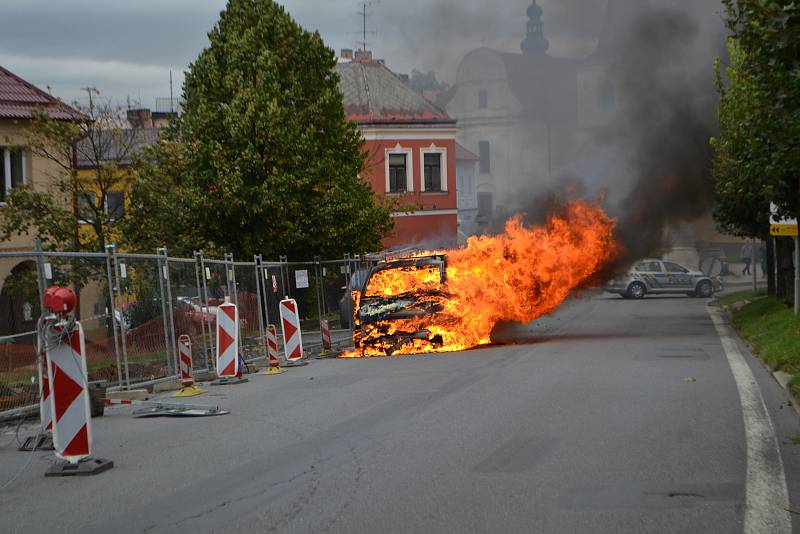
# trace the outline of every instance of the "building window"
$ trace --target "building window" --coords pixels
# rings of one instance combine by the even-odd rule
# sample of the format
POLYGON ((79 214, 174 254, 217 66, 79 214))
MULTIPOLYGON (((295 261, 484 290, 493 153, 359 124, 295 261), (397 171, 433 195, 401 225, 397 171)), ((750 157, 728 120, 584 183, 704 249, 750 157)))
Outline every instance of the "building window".
POLYGON ((442 191, 441 154, 439 153, 424 153, 424 191, 442 191))
POLYGON ((84 192, 78 194, 78 211, 81 223, 86 224, 90 224, 94 222, 96 199, 95 192, 84 192))
POLYGON ((493 201, 491 193, 477 193, 478 211, 478 215, 481 216, 487 220, 491 219, 492 215, 493 207, 493 201))
POLYGON ((479 141, 479 157, 480 161, 479 166, 481 173, 489 173, 491 168, 490 161, 490 145, 488 141, 479 141))
POLYGON ((474 164, 467 166, 459 166, 457 174, 458 188, 457 186, 458 196, 458 209, 474 209, 476 206, 475 202, 474 181, 474 164))
POLYGON ((389 154, 389 193, 400 193, 408 191, 406 185, 407 183, 407 154, 389 154))
POLYGON ((486 90, 480 90, 478 94, 478 105, 479 109, 486 109, 488 106, 488 91, 486 90))
POLYGON ((109 192, 106 197, 107 211, 109 217, 113 220, 119 219, 125 216, 124 192, 109 192))
POLYGON ((12 188, 21 186, 27 183, 26 154, 22 148, 0 147, 0 202, 4 202, 12 188))

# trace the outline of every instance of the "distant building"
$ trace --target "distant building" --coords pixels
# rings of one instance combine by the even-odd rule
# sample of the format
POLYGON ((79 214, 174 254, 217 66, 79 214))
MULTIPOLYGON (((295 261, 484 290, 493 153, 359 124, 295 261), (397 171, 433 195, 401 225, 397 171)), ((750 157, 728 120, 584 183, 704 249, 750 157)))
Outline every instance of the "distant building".
MULTIPOLYGON (((26 149, 28 139, 26 131, 36 111, 40 110, 56 120, 69 121, 84 121, 86 116, 0 66, 0 210, 4 209, 7 196, 13 188, 27 186, 39 191, 47 190, 53 177, 62 171, 57 163, 30 153, 26 149)), ((38 294, 19 289, 10 289, 7 282, 12 279, 18 280, 27 279, 36 268, 34 261, 21 258, 0 258, 0 335, 34 330, 39 311, 38 294)), ((31 251, 34 247, 34 235, 13 236, 9 241, 0 242, 0 252, 31 251)))
MULTIPOLYGON (((105 164, 112 164, 116 166, 116 175, 118 179, 105 191, 105 210, 111 219, 121 218, 125 214, 128 205, 127 190, 131 179, 130 168, 134 162, 136 156, 140 154, 145 146, 155 144, 158 140, 159 130, 152 121, 143 122, 138 119, 142 113, 150 110, 129 110, 127 116, 130 127, 108 130, 94 129, 87 137, 82 139, 75 145, 75 161, 77 176, 89 184, 95 185, 98 166, 105 164)), ((101 192, 95 189, 86 191, 84 198, 78 198, 78 208, 83 211, 86 205, 94 205, 101 192)), ((92 232, 91 227, 84 223, 82 233, 92 232)), ((116 235, 111 235, 106 238, 113 242, 116 235)), ((81 215, 85 222, 91 215, 81 215)))
POLYGON ((357 123, 365 142, 368 155, 364 179, 371 184, 376 193, 398 202, 401 207, 393 215, 395 229, 384 241, 385 248, 396 248, 418 244, 430 246, 451 246, 457 242, 456 123, 447 113, 425 99, 385 66, 382 61, 373 60, 369 52, 359 51, 352 55, 347 50, 345 60, 339 62, 335 69, 340 77, 340 89, 344 97, 344 107, 347 118, 357 123))
POLYGON ((527 10, 527 32, 520 46, 521 53, 508 53, 480 47, 467 53, 459 64, 455 84, 447 96, 446 110, 459 122, 458 142, 479 157, 476 181, 477 216, 482 221, 502 220, 508 213, 523 207, 521 203, 553 185, 561 172, 581 160, 593 138, 593 132, 610 121, 616 108, 615 89, 605 76, 608 57, 622 26, 641 0, 609 0, 605 24, 594 53, 581 59, 555 58, 547 54, 549 44, 543 33, 542 10, 534 0, 527 10))
POLYGON ((463 244, 468 236, 480 233, 481 229, 476 219, 478 207, 475 184, 476 174, 476 169, 479 157, 457 142, 456 147, 457 185, 458 201, 458 238, 459 244, 463 244))

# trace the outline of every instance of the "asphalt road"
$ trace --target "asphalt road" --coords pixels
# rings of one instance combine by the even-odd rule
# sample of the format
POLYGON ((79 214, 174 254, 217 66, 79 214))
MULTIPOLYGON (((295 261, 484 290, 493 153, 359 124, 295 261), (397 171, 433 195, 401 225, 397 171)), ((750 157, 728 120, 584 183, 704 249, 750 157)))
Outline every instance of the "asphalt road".
MULTIPOLYGON (((671 297, 629 301, 606 295, 569 302, 557 315, 530 326, 506 329, 500 336, 525 342, 439 356, 362 360, 321 360, 277 376, 253 376, 247 384, 217 388, 191 402, 220 404, 233 413, 211 419, 132 419, 129 408, 111 408, 94 425, 95 454, 115 461, 113 470, 90 478, 43 478, 52 454, 15 452, 10 434, 0 435, 0 498, 0 532, 317 532, 543 532, 547 533, 742 532, 745 512, 747 448, 739 393, 719 337, 703 300, 671 297)), ((747 357, 774 423, 788 483, 790 503, 800 509, 800 447, 790 440, 800 434, 797 413, 785 404, 787 397, 758 362, 747 357)), ((786 514, 766 502, 761 514, 786 514)), ((765 464, 779 467, 779 458, 765 455, 765 464)))

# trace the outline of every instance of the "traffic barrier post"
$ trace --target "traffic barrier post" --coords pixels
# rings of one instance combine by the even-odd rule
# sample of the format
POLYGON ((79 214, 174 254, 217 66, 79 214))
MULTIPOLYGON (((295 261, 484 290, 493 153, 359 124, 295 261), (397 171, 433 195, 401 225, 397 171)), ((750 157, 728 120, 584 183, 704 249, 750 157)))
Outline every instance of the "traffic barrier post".
POLYGON ((330 330, 328 320, 326 319, 320 319, 320 331, 322 343, 322 349, 319 357, 327 357, 332 351, 332 347, 330 330))
POLYGON ((59 314, 59 321, 43 321, 42 337, 47 358, 46 368, 51 389, 50 400, 51 404, 53 439, 56 457, 60 460, 45 472, 45 476, 61 476, 94 475, 114 467, 112 461, 91 457, 92 440, 90 406, 85 351, 85 339, 81 323, 70 316, 77 299, 70 289, 52 287, 45 293, 45 306, 59 314))
POLYGON ((266 375, 273 375, 285 373, 286 369, 281 367, 279 358, 277 338, 277 331, 275 325, 271 324, 267 326, 266 333, 266 342, 268 357, 268 364, 267 368, 259 373, 257 374, 266 375))
POLYGON ((248 380, 241 375, 238 347, 239 327, 238 323, 239 319, 237 307, 227 297, 225 303, 218 307, 216 319, 217 326, 216 331, 217 354, 216 367, 218 378, 210 385, 226 385, 243 383, 248 380))
POLYGON ((208 391, 196 385, 193 376, 192 347, 190 336, 184 334, 178 337, 178 347, 180 371, 181 390, 173 394, 172 397, 189 397, 199 395, 208 391))
POLYGON ((287 367, 303 365, 308 364, 303 360, 303 350, 302 335, 298 308, 296 301, 290 298, 286 298, 280 302, 279 311, 281 317, 285 358, 287 367))

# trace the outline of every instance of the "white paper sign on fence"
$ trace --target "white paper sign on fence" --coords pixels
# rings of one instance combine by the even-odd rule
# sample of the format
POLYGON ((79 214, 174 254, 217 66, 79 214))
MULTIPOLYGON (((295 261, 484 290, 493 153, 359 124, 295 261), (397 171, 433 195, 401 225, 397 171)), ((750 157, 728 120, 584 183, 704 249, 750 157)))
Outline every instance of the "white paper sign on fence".
POLYGON ((295 272, 296 284, 296 288, 300 289, 309 287, 308 270, 296 270, 295 272))

